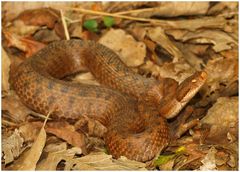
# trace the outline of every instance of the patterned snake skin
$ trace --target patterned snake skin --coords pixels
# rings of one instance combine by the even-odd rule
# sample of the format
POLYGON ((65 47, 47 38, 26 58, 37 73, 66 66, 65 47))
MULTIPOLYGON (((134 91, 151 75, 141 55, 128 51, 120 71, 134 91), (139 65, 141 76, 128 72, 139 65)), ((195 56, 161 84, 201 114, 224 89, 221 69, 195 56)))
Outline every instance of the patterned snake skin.
POLYGON ((166 118, 173 118, 196 93, 204 83, 206 79, 206 72, 197 72, 179 85, 174 79, 164 79, 160 81, 150 78, 146 78, 137 74, 127 67, 112 50, 100 44, 91 41, 71 40, 69 41, 59 41, 51 44, 20 64, 13 76, 12 81, 14 89, 24 104, 35 111, 46 115, 51 110, 51 117, 60 119, 61 118, 77 120, 81 115, 85 115, 102 123, 108 130, 104 137, 109 152, 116 158, 122 155, 134 160, 145 162, 150 160, 157 156, 161 151, 169 143, 169 133, 166 118), (65 76, 78 72, 87 68, 102 85, 98 86, 74 83, 61 80, 65 76))

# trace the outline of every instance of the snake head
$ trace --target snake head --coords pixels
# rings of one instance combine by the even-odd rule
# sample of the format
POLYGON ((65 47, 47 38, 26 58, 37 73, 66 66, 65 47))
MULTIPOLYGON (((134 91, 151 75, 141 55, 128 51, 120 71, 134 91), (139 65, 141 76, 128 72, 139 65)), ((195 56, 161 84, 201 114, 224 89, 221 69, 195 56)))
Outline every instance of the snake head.
MULTIPOLYGON (((184 80, 180 85, 176 87, 175 85, 168 88, 171 88, 170 92, 166 90, 165 91, 163 98, 159 101, 158 110, 159 108, 159 113, 167 119, 175 117, 183 108, 192 98, 200 89, 204 84, 207 78, 207 76, 206 72, 202 71, 198 72, 196 72, 192 75, 184 80), (165 94, 168 93, 170 94, 165 94)), ((162 88, 167 89, 168 84, 162 88)))

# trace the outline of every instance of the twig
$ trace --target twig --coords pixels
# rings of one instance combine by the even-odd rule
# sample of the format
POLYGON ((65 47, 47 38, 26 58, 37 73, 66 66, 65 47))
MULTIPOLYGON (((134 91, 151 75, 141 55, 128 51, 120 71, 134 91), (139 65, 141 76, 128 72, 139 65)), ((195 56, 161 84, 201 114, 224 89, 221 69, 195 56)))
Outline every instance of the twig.
POLYGON ((115 14, 124 15, 125 14, 134 13, 147 12, 152 11, 157 8, 142 8, 144 9, 139 9, 124 11, 113 13, 115 14))
POLYGON ((69 32, 68 31, 66 22, 65 18, 63 14, 63 12, 64 11, 60 10, 61 18, 63 25, 66 38, 66 40, 70 40, 69 32))
POLYGON ((138 21, 149 22, 158 22, 156 23, 161 24, 165 25, 166 23, 165 21, 161 20, 151 19, 143 18, 135 17, 127 16, 119 14, 114 13, 110 13, 98 11, 89 10, 80 8, 63 7, 62 9, 65 10, 69 10, 78 11, 82 13, 95 15, 108 16, 119 18, 125 19, 138 21))

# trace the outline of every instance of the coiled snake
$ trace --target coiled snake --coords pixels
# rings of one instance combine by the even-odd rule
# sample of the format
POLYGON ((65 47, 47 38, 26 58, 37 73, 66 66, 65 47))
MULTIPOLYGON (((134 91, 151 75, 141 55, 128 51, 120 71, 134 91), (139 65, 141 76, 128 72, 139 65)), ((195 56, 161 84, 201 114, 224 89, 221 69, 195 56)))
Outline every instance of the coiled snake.
POLYGON ((183 107, 196 93, 201 87, 206 79, 206 72, 197 72, 179 85, 174 79, 162 79, 161 81, 151 78, 146 78, 134 72, 126 66, 114 52, 108 48, 92 41, 70 40, 68 41, 59 41, 51 44, 20 64, 13 76, 13 86, 16 92, 25 105, 39 113, 46 114, 51 110, 53 110, 51 117, 58 118, 77 119, 83 114, 93 119, 97 120, 107 127, 107 132, 104 137, 108 149, 113 156, 117 158, 122 155, 134 160, 145 162, 154 158, 169 142, 169 133, 167 123, 164 119, 174 117, 183 107), (67 82, 60 79, 66 76, 78 72, 84 68, 87 68, 103 86, 99 86, 82 84, 67 82))

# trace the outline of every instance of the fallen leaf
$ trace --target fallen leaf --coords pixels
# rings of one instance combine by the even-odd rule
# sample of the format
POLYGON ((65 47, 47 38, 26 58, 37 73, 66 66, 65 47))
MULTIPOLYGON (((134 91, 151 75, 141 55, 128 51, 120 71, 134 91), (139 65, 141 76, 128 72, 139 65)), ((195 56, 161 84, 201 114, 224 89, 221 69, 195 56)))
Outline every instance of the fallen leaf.
POLYGON ((8 93, 10 88, 9 81, 10 63, 11 65, 10 59, 5 50, 2 47, 2 91, 8 93))
POLYGON ((55 41, 59 41, 60 39, 60 38, 56 33, 55 31, 47 29, 42 29, 38 31, 33 35, 34 40, 39 41, 37 42, 49 43, 55 41))
POLYGON ((152 8, 148 9, 133 13, 132 15, 135 16, 141 17, 145 17, 149 18, 153 16, 169 17, 186 16, 202 15, 206 14, 210 5, 209 2, 158 2, 158 5, 156 5, 157 7, 152 8))
POLYGON ((123 30, 119 29, 110 29, 105 35, 100 38, 99 43, 100 43, 108 47, 118 54, 123 62, 128 66, 133 67, 135 67, 141 65, 144 61, 144 59, 146 55, 146 49, 145 44, 141 42, 137 42, 131 35, 125 34, 127 33, 123 30))
POLYGON ((10 94, 2 99, 2 110, 7 111, 9 112, 8 117, 9 118, 13 120, 14 122, 19 123, 25 121, 27 117, 32 111, 24 105, 16 94, 10 94))
POLYGON ((231 43, 232 44, 238 45, 238 42, 235 40, 225 32, 224 31, 216 30, 199 30, 195 32, 190 32, 186 33, 183 37, 178 40, 180 40, 184 42, 190 41, 190 42, 202 44, 213 44, 213 48, 215 51, 216 52, 220 52, 224 50, 232 49, 231 43))
POLYGON ((36 165, 42 153, 43 149, 45 145, 46 139, 46 133, 44 129, 45 123, 44 123, 35 141, 30 149, 30 150, 27 151, 24 157, 21 162, 16 163, 11 166, 10 169, 15 170, 34 170, 36 169, 36 165))
POLYGON ((46 126, 46 131, 49 133, 53 134, 62 139, 66 141, 70 144, 77 147, 81 148, 84 153, 86 153, 86 148, 87 140, 84 134, 79 132, 75 131, 75 127, 71 125, 66 122, 49 122, 46 126))
MULTIPOLYGON (((238 97, 230 97, 232 98, 226 97, 221 97, 219 98, 218 98, 216 103, 209 109, 206 115, 201 121, 202 124, 208 124, 210 127, 210 131, 205 141, 205 142, 221 144, 221 143, 225 144, 229 143, 229 141, 227 137, 227 133, 234 130, 231 129, 234 128, 238 127, 238 97)), ((237 129, 236 128, 235 133, 231 133, 236 137, 237 137, 238 133, 237 129)))
POLYGON ((223 96, 231 96, 237 94, 238 90, 238 61, 239 60, 234 57, 229 59, 219 58, 211 60, 209 60, 206 66, 205 71, 207 72, 208 76, 206 83, 204 85, 200 91, 201 94, 210 101, 215 101, 218 97, 223 96))
POLYGON ((224 29, 226 25, 227 22, 225 18, 221 16, 215 16, 213 17, 204 17, 192 19, 171 20, 164 20, 163 22, 159 23, 157 23, 153 22, 152 25, 157 26, 159 26, 166 30, 179 29, 184 29, 190 31, 197 31, 197 30, 202 28, 215 29, 224 29))
POLYGON ((3 157, 5 165, 11 163, 9 162, 13 162, 15 158, 19 157, 19 155, 23 152, 24 148, 23 147, 24 139, 20 136, 20 132, 16 129, 15 130, 11 136, 7 138, 3 138, 2 143, 2 151, 4 155, 3 157))
POLYGON ((19 37, 19 36, 13 33, 7 32, 9 31, 3 31, 3 33, 5 37, 8 42, 8 47, 13 47, 17 48, 22 51, 25 52, 27 57, 29 57, 33 55, 35 53, 41 49, 45 47, 45 44, 39 42, 26 38, 19 37))
POLYGON ((73 147, 73 148, 65 150, 63 150, 55 152, 50 152, 45 159, 44 159, 37 164, 37 166, 36 170, 56 170, 59 163, 59 162, 63 160, 66 161, 65 163, 69 162, 67 161, 72 161, 76 153, 77 154, 82 154, 81 148, 75 147, 73 147))
POLYGON ((9 27, 7 27, 8 32, 14 33, 20 36, 29 36, 36 32, 36 31, 40 29, 40 27, 38 26, 31 26, 24 24, 24 22, 20 20, 16 20, 12 22, 14 23, 9 27))
POLYGON ((214 147, 211 147, 208 152, 207 154, 202 161, 201 161, 203 165, 201 166, 199 170, 203 171, 216 170, 216 164, 215 155, 217 151, 214 147))
POLYGON ((163 29, 160 27, 153 27, 155 28, 150 28, 147 30, 147 34, 150 38, 152 40, 165 49, 174 57, 173 62, 179 61, 182 57, 183 56, 181 52, 172 42, 165 33, 163 29))
POLYGON ((164 63, 164 65, 160 67, 160 66, 157 65, 150 61, 147 61, 146 64, 142 65, 140 69, 144 71, 144 73, 151 73, 151 74, 159 79, 162 78, 170 78, 174 79, 178 82, 180 83, 195 72, 195 69, 185 62, 181 61, 174 63, 164 63))
POLYGON ((39 26, 46 26, 49 28, 53 29, 55 24, 58 20, 60 16, 59 12, 57 10, 50 8, 39 8, 41 9, 26 10, 20 14, 19 15, 17 18, 17 20, 21 20, 22 21, 26 24, 28 25, 39 26))
POLYGON ((108 155, 102 152, 98 152, 100 153, 92 153, 83 157, 74 159, 75 160, 66 162, 65 170, 146 170, 145 165, 146 164, 139 162, 126 159, 128 158, 122 157, 121 157, 117 160, 112 159, 112 155, 108 155))
POLYGON ((93 75, 89 72, 85 73, 82 73, 75 76, 71 81, 85 84, 96 85, 100 85, 96 80, 93 75))

